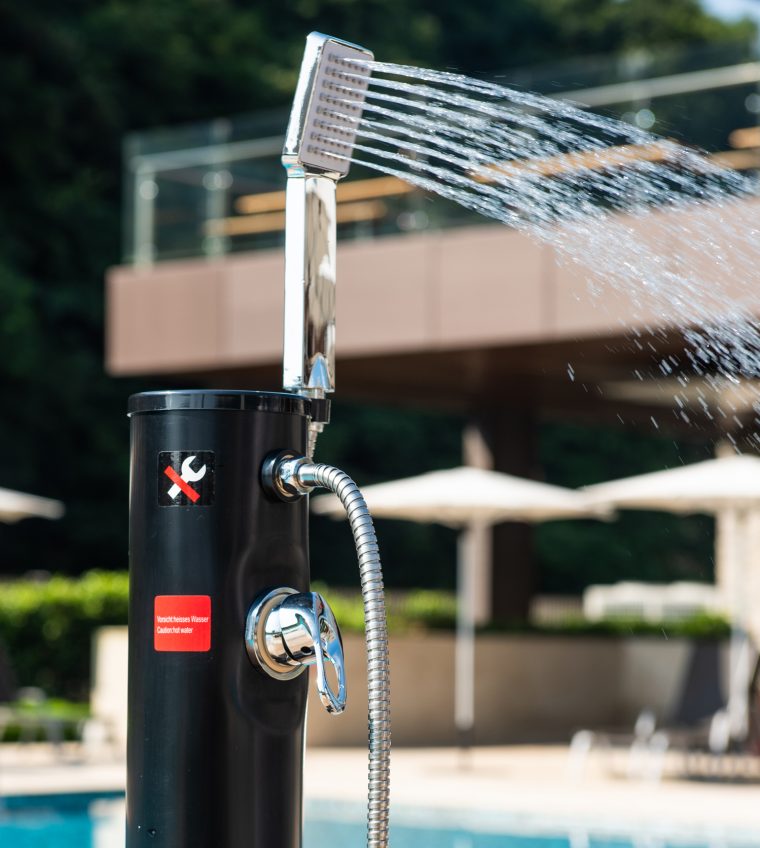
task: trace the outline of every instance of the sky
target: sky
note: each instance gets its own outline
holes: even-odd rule
[[[755,18],[760,24],[760,4],[759,0],[703,0],[703,6],[714,14],[730,19],[736,19],[745,16]]]

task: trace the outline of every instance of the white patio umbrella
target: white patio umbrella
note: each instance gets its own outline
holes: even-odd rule
[[[438,523],[459,528],[474,521],[491,524],[509,520],[545,520],[550,518],[587,516],[589,511],[583,497],[571,490],[501,473],[473,467],[463,466],[370,486],[362,490],[373,516],[399,519],[427,523]],[[340,503],[333,494],[314,498],[311,509],[316,513],[339,517],[344,514]]]
[[[457,572],[457,620],[455,662],[455,724],[463,739],[467,739],[474,725],[475,591],[474,579],[478,529],[505,521],[539,521],[552,519],[587,517],[598,510],[587,505],[582,495],[560,487],[473,467],[459,467],[366,487],[362,492],[374,517],[443,524],[460,530]],[[324,495],[312,500],[312,512],[337,518],[346,516],[342,507],[335,495]]]
[[[14,523],[22,519],[32,517],[41,517],[55,520],[61,518],[65,511],[64,505],[59,501],[18,492],[0,487],[0,522],[9,523]]]
[[[760,458],[738,454],[586,487],[582,490],[591,505],[608,505],[625,508],[660,510],[681,513],[704,513],[711,514],[724,509],[753,509],[760,506]]]
[[[733,633],[730,669],[729,712],[738,734],[746,730],[751,652],[746,634],[748,625],[747,582],[750,551],[748,537],[752,515],[760,514],[760,458],[744,455],[731,455],[676,468],[637,476],[587,487],[583,490],[590,506],[658,510],[680,513],[704,513],[714,515],[730,515],[737,530],[730,574],[734,575],[731,596]]]

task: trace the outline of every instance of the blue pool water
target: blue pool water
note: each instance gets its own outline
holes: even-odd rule
[[[123,797],[120,792],[95,796],[87,795],[60,795],[29,798],[0,798],[0,847],[5,848],[123,848]]]
[[[439,812],[399,821],[392,826],[392,848],[718,848],[760,848],[760,825],[757,833],[748,835],[704,834],[700,837],[662,832],[631,835],[595,832],[593,828],[530,827],[524,822],[509,822],[506,818],[498,825],[498,818],[470,820],[469,826],[456,823],[457,816],[449,813],[443,822]],[[0,847],[5,848],[124,848],[124,800],[116,794],[96,796],[73,795],[37,798],[7,799],[0,807]],[[316,807],[306,819],[304,848],[361,848],[365,843],[365,829],[359,809],[338,808]]]

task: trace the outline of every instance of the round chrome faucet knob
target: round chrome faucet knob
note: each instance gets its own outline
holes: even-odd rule
[[[311,665],[316,665],[316,686],[321,701],[328,713],[338,714],[344,711],[346,703],[345,666],[341,634],[331,608],[318,592],[298,593],[290,588],[279,588],[269,592],[254,603],[247,615],[245,635],[246,650],[252,662],[274,678],[283,680],[295,678]],[[327,676],[328,662],[334,668],[337,680],[337,693],[333,688]]]

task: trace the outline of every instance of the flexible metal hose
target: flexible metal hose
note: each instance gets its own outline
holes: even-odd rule
[[[298,466],[297,477],[302,484],[326,488],[337,495],[346,511],[354,538],[359,563],[364,609],[368,675],[368,714],[369,736],[367,845],[371,848],[386,848],[388,843],[391,733],[390,724],[390,688],[387,629],[382,571],[378,544],[371,516],[363,496],[354,481],[344,472],[328,465],[308,462]]]

